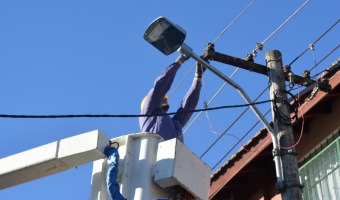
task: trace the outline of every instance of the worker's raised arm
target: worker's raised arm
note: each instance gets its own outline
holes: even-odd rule
[[[202,84],[201,83],[202,76],[206,69],[205,67],[198,63],[196,63],[196,68],[195,77],[190,88],[184,97],[181,103],[181,107],[177,110],[177,112],[174,117],[174,119],[178,120],[182,128],[183,127],[184,127],[189,120],[193,113],[187,111],[192,111],[196,109],[197,104],[199,100],[200,92]]]
[[[182,63],[184,63],[190,57],[186,57],[182,55],[180,55],[176,60],[175,62],[166,67],[166,68],[159,77],[157,77],[154,83],[154,87],[150,90],[146,97],[144,97],[141,107],[141,114],[149,114],[153,113],[156,109],[160,107],[163,100],[166,94],[169,90],[172,84],[176,74]]]

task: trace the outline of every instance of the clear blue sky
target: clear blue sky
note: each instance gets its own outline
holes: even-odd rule
[[[77,114],[139,114],[140,101],[152,87],[154,79],[178,56],[178,52],[168,56],[163,55],[143,39],[143,34],[148,25],[159,16],[164,16],[183,27],[187,32],[186,43],[198,54],[202,53],[207,43],[212,41],[243,11],[252,0],[232,1],[112,1],[105,0],[97,1],[79,0],[69,1],[0,1],[0,114],[52,115]],[[18,119],[0,118],[0,158],[14,154],[61,139],[98,129],[111,138],[140,131],[137,118]],[[215,51],[242,58],[252,51],[258,42],[262,42],[306,1],[300,0],[291,1],[281,0],[258,0],[215,42]],[[284,26],[264,44],[264,50],[259,52],[254,62],[265,65],[265,53],[274,49],[281,51],[284,65],[288,64],[294,59],[339,19],[340,0],[325,0],[321,1],[311,1]],[[64,172],[0,191],[0,199],[6,200],[27,199],[71,200],[76,199],[88,199],[90,195],[92,162]],[[300,76],[303,71],[311,68],[339,44],[340,26],[339,24],[315,44],[314,53],[308,51],[292,65],[292,71]],[[208,119],[204,112],[185,134],[185,144],[199,157],[220,136],[211,131]],[[256,98],[268,83],[267,77],[240,69],[233,78],[252,99]],[[175,87],[195,63],[193,58],[184,64],[178,73],[170,93],[174,91],[169,100],[171,106],[170,111],[176,110],[194,75],[192,70],[175,91]],[[214,132],[224,132],[245,108],[215,110],[208,113]],[[238,141],[233,137],[226,135],[202,158],[212,168]],[[227,84],[209,106],[212,107],[246,103],[234,89]],[[209,101],[224,82],[207,70],[204,79],[204,86],[198,108],[203,108],[204,100]],[[227,133],[240,138],[250,129],[258,118],[249,110]],[[338,58],[340,51],[338,49],[312,71],[312,75],[322,71]],[[215,62],[210,63],[228,77],[236,68]],[[271,107],[268,103],[257,107],[264,113]],[[263,125],[259,124],[247,138],[255,134]],[[259,100],[269,100],[268,90]],[[239,144],[223,161],[230,157],[240,146]],[[272,119],[270,113],[266,119]]]

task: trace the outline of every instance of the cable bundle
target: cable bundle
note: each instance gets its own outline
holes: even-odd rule
[[[273,108],[273,110],[275,117],[278,121],[280,123],[284,125],[288,126],[292,125],[292,121],[295,121],[293,122],[294,124],[297,120],[298,114],[297,116],[298,109],[297,111],[297,106],[294,105],[297,104],[297,100],[295,96],[291,93],[287,91],[283,90],[277,91],[277,89],[274,93]],[[293,116],[288,116],[283,113],[278,106],[279,102],[280,103],[286,104],[289,108],[291,110],[289,111],[294,113]],[[289,94],[293,100],[293,101],[292,105],[287,99],[282,97],[282,94]]]

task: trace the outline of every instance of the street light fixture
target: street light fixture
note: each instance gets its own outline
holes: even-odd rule
[[[159,17],[151,23],[151,24],[147,29],[144,34],[144,39],[146,40],[152,45],[164,54],[168,55],[174,52],[180,48],[184,41],[186,36],[186,34],[185,30],[168,20],[167,18],[163,17]]]
[[[241,87],[229,78],[220,72],[199,56],[195,54],[189,46],[184,43],[186,36],[186,31],[166,18],[162,16],[152,22],[147,29],[144,34],[144,39],[164,54],[168,55],[176,51],[189,56],[193,58],[215,74],[224,80],[236,89],[251,107],[255,114],[260,120],[268,130],[269,132],[274,133],[272,128],[259,111],[252,103],[253,103]]]
[[[204,66],[216,75],[225,81],[237,90],[243,98],[249,105],[252,110],[257,117],[263,124],[271,135],[273,145],[274,149],[279,147],[277,138],[276,134],[273,129],[266,120],[248,96],[240,86],[228,77],[224,75],[199,56],[195,54],[189,46],[184,43],[186,35],[186,31],[166,18],[162,16],[152,22],[149,26],[144,34],[144,39],[163,53],[163,54],[168,55],[178,50],[182,54],[187,55],[191,57]],[[280,185],[282,183],[283,179],[281,167],[281,161],[280,156],[275,156],[274,159],[276,171],[277,181]]]

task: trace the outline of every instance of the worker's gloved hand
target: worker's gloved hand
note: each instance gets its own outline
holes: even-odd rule
[[[185,54],[183,54],[181,53],[180,55],[176,60],[181,62],[182,64],[190,58],[190,56]]]
[[[117,149],[113,147],[107,146],[106,148],[105,146],[104,152],[108,159],[108,163],[111,164],[109,163],[117,164],[118,166],[119,158],[119,154]]]
[[[206,69],[206,67],[204,67],[201,63],[197,62],[196,64],[196,68],[195,77],[198,78],[202,78],[202,76]],[[205,61],[209,63],[208,59],[207,59],[202,56],[200,56],[201,58],[205,60]]]

